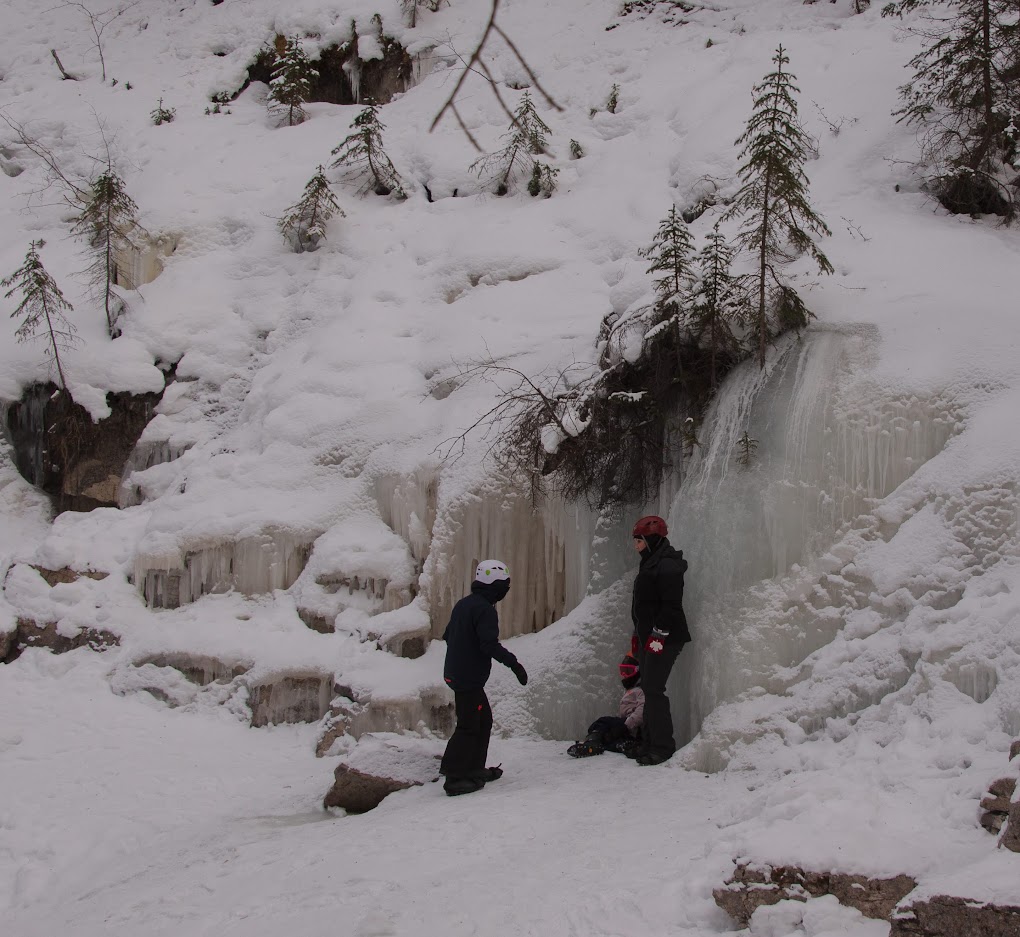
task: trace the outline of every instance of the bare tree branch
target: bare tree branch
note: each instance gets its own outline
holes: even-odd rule
[[[66,72],[61,62],[55,49],[51,49],[51,54],[62,76],[62,80],[68,80],[77,81],[78,79],[74,76]]]
[[[509,117],[512,123],[516,125],[516,119],[499,92],[498,83],[482,59],[482,54],[491,36],[495,34],[505,42],[525,71],[536,88],[550,106],[558,111],[564,110],[544,88],[521,53],[505,32],[496,22],[499,7],[501,0],[492,0],[492,7],[489,19],[481,38],[465,66],[452,92],[435,117],[429,129],[431,133],[440,122],[447,111],[451,111],[457,118],[458,122],[473,146],[481,152],[481,147],[467,130],[456,108],[457,97],[469,74],[477,69],[488,81],[501,107]]]

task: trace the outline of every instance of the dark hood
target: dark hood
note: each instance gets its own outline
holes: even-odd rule
[[[510,586],[510,580],[497,580],[491,583],[485,583],[478,581],[473,581],[471,587],[471,592],[481,596],[494,605],[504,598],[508,593]]]

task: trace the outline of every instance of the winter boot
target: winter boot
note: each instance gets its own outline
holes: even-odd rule
[[[568,748],[568,755],[577,758],[587,757],[604,754],[604,747],[598,737],[591,735],[584,740],[576,742]]]
[[[497,780],[504,774],[499,764],[498,766],[484,768],[472,773],[470,776],[472,780],[476,780],[485,783]]]
[[[484,788],[486,782],[467,777],[455,778],[448,777],[444,784],[444,790],[448,796],[455,796],[475,792]]]
[[[644,752],[642,744],[639,739],[628,739],[619,743],[616,750],[629,758],[635,758]]]

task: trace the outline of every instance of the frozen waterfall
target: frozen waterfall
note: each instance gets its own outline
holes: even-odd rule
[[[714,706],[751,687],[764,684],[773,668],[792,665],[831,640],[844,621],[834,609],[804,621],[780,614],[792,607],[778,577],[794,578],[803,592],[832,568],[823,557],[839,535],[942,449],[958,422],[949,408],[930,400],[892,397],[866,379],[867,349],[875,339],[872,330],[812,330],[799,337],[787,336],[773,348],[765,371],[748,361],[730,375],[707,416],[701,434],[702,443],[680,479],[666,482],[676,492],[667,508],[672,543],[685,552],[690,564],[685,586],[685,606],[694,639],[680,657],[671,689],[678,745],[690,740]],[[738,441],[746,431],[758,445],[748,465],[740,464]]]

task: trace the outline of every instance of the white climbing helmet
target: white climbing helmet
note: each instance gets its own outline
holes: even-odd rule
[[[485,560],[478,564],[475,574],[475,581],[486,583],[492,583],[496,581],[510,579],[510,574],[506,564],[498,560]]]

